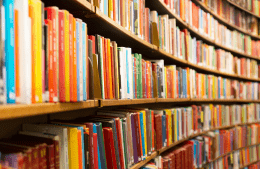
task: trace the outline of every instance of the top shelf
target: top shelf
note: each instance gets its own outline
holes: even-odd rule
[[[219,15],[214,12],[209,8],[201,2],[197,0],[193,0],[194,3],[198,5],[204,10],[214,16],[214,18],[215,18],[219,21],[227,26],[231,27],[231,28],[241,32],[245,34],[250,36],[255,39],[260,40],[260,36],[256,35],[253,35],[253,34],[246,31],[242,29],[237,26],[230,23],[225,19],[220,17]]]
[[[239,8],[239,9],[244,11],[258,18],[259,20],[260,18],[260,16],[256,15],[256,14],[240,6],[230,0],[227,0],[227,2],[236,7]]]

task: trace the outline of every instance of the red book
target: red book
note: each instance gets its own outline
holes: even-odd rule
[[[156,140],[156,150],[160,150],[162,147],[162,116],[160,115],[155,115],[154,118],[155,122],[155,126]]]
[[[81,132],[81,130],[78,130],[78,151],[79,157],[78,155],[79,159],[78,158],[79,162],[79,169],[83,169],[83,166],[82,161],[83,163],[82,158],[82,140],[81,135],[82,137]]]
[[[154,138],[155,138],[154,133],[155,129],[154,120],[154,112],[155,111],[151,110],[151,114],[152,124],[151,123],[152,127],[152,138]],[[152,139],[152,151],[156,150],[155,149],[155,144],[154,139]],[[260,129],[259,127],[259,131],[260,133]],[[260,138],[259,137],[259,139],[260,139]]]
[[[53,32],[52,21],[48,19],[45,19],[45,24],[48,25],[48,30],[47,34],[48,38],[48,42],[46,42],[48,46],[48,52],[47,50],[48,58],[48,72],[49,77],[45,77],[48,78],[49,95],[49,102],[53,102],[54,94],[54,65],[53,48]]]
[[[146,68],[145,73],[146,71],[146,79],[147,79],[146,83],[147,81],[146,86],[146,98],[150,98],[150,88],[151,84],[150,86],[151,81],[150,80],[149,65],[149,61],[146,61]]]
[[[58,12],[58,8],[56,7],[46,7],[45,10],[47,14],[47,18],[45,19],[48,19],[52,21],[52,26],[53,50],[53,98],[50,96],[49,100],[50,98],[49,102],[57,102],[58,100],[58,95],[59,85],[58,78],[59,80],[58,69],[58,61],[59,57],[58,53],[59,43],[59,25],[58,18],[59,20]]]
[[[138,157],[138,161],[141,161],[142,159],[142,152],[140,138],[141,135],[139,131],[138,120],[138,113],[135,113],[133,114],[134,118],[135,131],[136,137],[137,149]]]
[[[89,143],[88,141],[89,145],[88,143],[89,151],[89,163],[90,169],[96,169],[95,166],[95,162],[94,158],[95,158],[93,151],[94,153],[94,140],[95,142],[93,135],[93,124],[91,123],[85,123],[85,124],[89,130]]]
[[[105,147],[106,158],[107,164],[107,168],[110,169],[117,168],[117,166],[115,152],[114,144],[113,135],[112,129],[108,127],[104,127],[103,130],[104,139]]]
[[[65,33],[64,26],[64,18],[65,16],[64,11],[59,11],[59,32],[60,30],[59,37],[59,97],[61,102],[65,102],[65,70],[65,53],[64,48],[65,50],[64,33]]]
[[[93,139],[94,143],[93,141],[94,156],[94,169],[98,169],[99,168],[98,165],[98,155],[97,140],[97,133],[93,133]]]
[[[92,48],[93,46],[92,50],[93,54],[96,54],[95,47],[96,46],[95,43],[95,36],[91,35],[88,35],[88,39],[92,40]]]
[[[124,163],[125,165],[124,161],[124,157],[123,146],[122,142],[123,144],[123,139],[121,133],[122,133],[122,129],[120,124],[120,120],[119,118],[115,118],[117,133],[117,138],[119,146],[117,147],[119,147],[120,165],[122,169],[123,169],[125,168]]]

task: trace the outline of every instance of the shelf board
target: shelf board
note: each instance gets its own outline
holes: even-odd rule
[[[150,155],[152,156],[149,156],[144,160],[136,164],[129,168],[132,169],[138,169],[145,165],[147,163],[151,160],[153,159],[158,155],[157,152],[154,152]]]
[[[172,98],[165,98],[167,99],[161,98],[157,98],[157,103],[161,103],[176,102],[190,102],[190,99],[188,98],[180,98],[176,99]]]
[[[260,16],[259,16],[252,12],[242,7],[235,3],[230,0],[227,0],[227,2],[228,2],[232,5],[240,9],[241,10],[242,10],[258,18],[259,20],[260,18]]]
[[[0,120],[15,118],[19,118],[38,115],[48,114],[66,111],[75,110],[98,107],[98,101],[93,100],[89,100],[84,102],[68,103],[39,103],[27,105],[25,104],[3,105],[0,106]]]
[[[238,168],[243,169],[248,166],[249,166],[258,162],[260,162],[260,160],[256,160],[258,161],[254,161],[252,162],[247,164],[240,167]]]
[[[151,98],[147,99],[130,99],[114,100],[100,100],[100,107],[114,106],[129,105],[143,104],[156,103],[156,98]]]
[[[254,38],[259,40],[260,38],[260,36],[256,35],[253,34],[246,31],[242,29],[237,26],[230,23],[225,19],[221,17],[217,14],[214,12],[203,3],[197,0],[193,0],[194,3],[198,5],[204,10],[209,13],[215,18],[219,21],[228,26],[236,30],[241,32]]]

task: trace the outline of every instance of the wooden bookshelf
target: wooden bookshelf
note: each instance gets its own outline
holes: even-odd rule
[[[246,167],[256,163],[260,161],[260,160],[256,160],[258,161],[254,161],[248,164],[244,165],[238,168],[243,169]]]
[[[204,166],[206,166],[213,162],[218,160],[219,159],[225,157],[225,156],[234,152],[240,150],[254,146],[260,145],[260,143],[256,144],[255,144],[243,147],[233,150],[222,155],[218,157],[203,165]]]
[[[232,5],[240,9],[241,10],[245,11],[245,12],[254,16],[260,19],[260,16],[259,16],[252,12],[238,5],[230,0],[227,0],[227,2],[228,2]]]
[[[260,38],[260,36],[256,35],[253,34],[248,32],[243,29],[242,29],[237,26],[230,23],[225,19],[221,17],[217,14],[214,12],[203,3],[197,0],[193,0],[194,3],[198,5],[204,10],[209,13],[213,16],[219,21],[229,27],[236,30],[241,32],[252,37],[252,38],[257,39],[259,40]]]
[[[196,30],[190,25],[185,22],[176,14],[170,9],[165,5],[165,3],[159,0],[152,0],[152,3],[149,3],[148,6],[152,9],[150,10],[155,10],[160,14],[168,14],[170,18],[175,18],[177,23],[182,27],[188,29],[191,34],[204,41],[202,42],[204,42],[212,45],[230,52],[237,56],[240,56],[249,58],[257,60],[260,60],[258,57],[247,54],[243,52],[238,51],[225,46],[221,44],[215,42],[215,41],[204,35],[203,35]],[[205,5],[201,3],[199,3],[202,5]],[[208,13],[211,13],[211,9],[210,12]],[[220,19],[222,19],[221,17]],[[260,40],[260,37],[259,38]]]
[[[68,103],[39,103],[28,105],[24,104],[4,105],[0,106],[0,120],[6,119],[17,118],[32,116],[38,115],[49,114],[60,112],[75,110],[98,107],[98,101],[93,100],[89,100],[84,102]]]
[[[149,156],[144,160],[136,164],[129,168],[132,169],[138,169],[145,165],[147,163],[151,160],[153,159],[158,155],[157,152],[154,152],[150,155],[152,156]]]

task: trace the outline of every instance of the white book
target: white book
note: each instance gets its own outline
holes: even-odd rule
[[[83,54],[82,47],[83,49],[82,42],[82,20],[80,19],[75,19],[78,21],[79,25],[79,43],[80,41],[79,46],[79,63],[83,63]],[[83,64],[79,64],[78,66],[80,77],[80,86],[79,84],[80,88],[79,94],[80,96],[80,101],[83,101]]]
[[[60,144],[60,169],[69,169],[69,165],[68,150],[68,137],[67,128],[61,128],[63,127],[47,124],[23,124],[22,126],[22,130],[25,131],[39,132],[46,133],[54,134],[59,136],[60,138],[59,146]]]
[[[164,69],[164,60],[151,60],[151,62],[153,62],[157,63],[158,66],[162,69],[163,81],[163,90],[161,94],[163,99],[164,97],[165,99],[165,78],[164,74],[165,76]]]
[[[126,88],[127,90],[127,84],[126,69],[126,51],[124,47],[120,47],[118,48],[119,50],[119,57],[118,55],[120,62],[119,60],[120,64],[119,62],[120,78],[121,87],[120,90],[121,98],[119,99],[126,99],[127,92]]]
[[[28,0],[15,0],[15,9],[17,9],[19,13],[19,18],[18,22],[19,26],[19,33],[18,31],[19,37],[19,64],[19,68],[20,84],[21,91],[20,95],[21,96],[16,98],[16,102],[26,104],[31,104],[32,98],[31,90],[32,86],[32,75],[31,68],[32,70],[31,57],[31,20],[29,17],[29,13]]]

